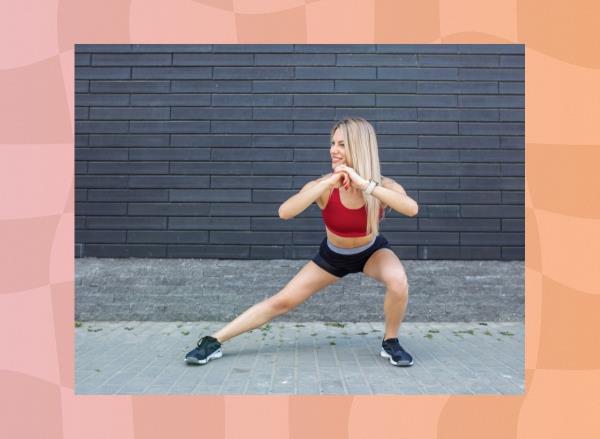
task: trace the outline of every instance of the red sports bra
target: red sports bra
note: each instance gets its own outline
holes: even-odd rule
[[[367,217],[366,204],[356,209],[346,208],[341,201],[338,188],[333,188],[326,206],[322,211],[322,217],[327,228],[337,235],[345,237],[358,237],[367,236],[366,230],[367,226]],[[383,215],[383,208],[380,206],[380,220]]]

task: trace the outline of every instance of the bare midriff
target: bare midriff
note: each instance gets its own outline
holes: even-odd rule
[[[345,237],[337,235],[325,226],[328,241],[334,245],[338,247],[345,248],[350,248],[359,247],[367,244],[371,242],[375,234],[371,233],[365,236],[355,237]],[[358,197],[354,197],[355,199],[353,204],[360,204],[357,206],[346,206],[352,209],[359,208],[361,203],[363,199],[361,193]],[[338,184],[334,187],[340,187]],[[342,203],[345,205],[347,203]]]
[[[362,246],[370,243],[373,238],[374,234],[372,233],[366,236],[358,237],[342,237],[333,233],[326,227],[327,238],[329,242],[338,247],[345,248],[352,248]]]

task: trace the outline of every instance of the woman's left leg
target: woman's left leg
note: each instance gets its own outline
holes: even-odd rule
[[[392,250],[388,248],[381,248],[373,253],[366,262],[362,271],[367,275],[383,283],[386,288],[384,302],[385,330],[384,339],[392,338],[396,338],[401,323],[404,317],[408,301],[408,283],[406,274],[403,266],[398,258]]]

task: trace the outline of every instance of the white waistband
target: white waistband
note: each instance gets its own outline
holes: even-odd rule
[[[342,254],[354,254],[359,253],[369,248],[375,242],[376,238],[376,235],[369,243],[359,247],[350,248],[346,248],[338,247],[334,245],[328,240],[327,241],[327,245],[329,249],[337,253]]]

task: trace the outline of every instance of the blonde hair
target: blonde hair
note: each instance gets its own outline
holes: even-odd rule
[[[368,180],[373,180],[381,186],[382,180],[378,150],[378,145],[374,128],[368,121],[360,117],[349,117],[336,122],[332,128],[330,134],[332,140],[336,130],[339,128],[346,145],[346,156],[350,158],[351,166],[360,176]],[[363,196],[367,210],[367,234],[373,232],[376,236],[379,232],[378,219],[380,206],[381,204],[380,200],[373,196],[363,192]]]

